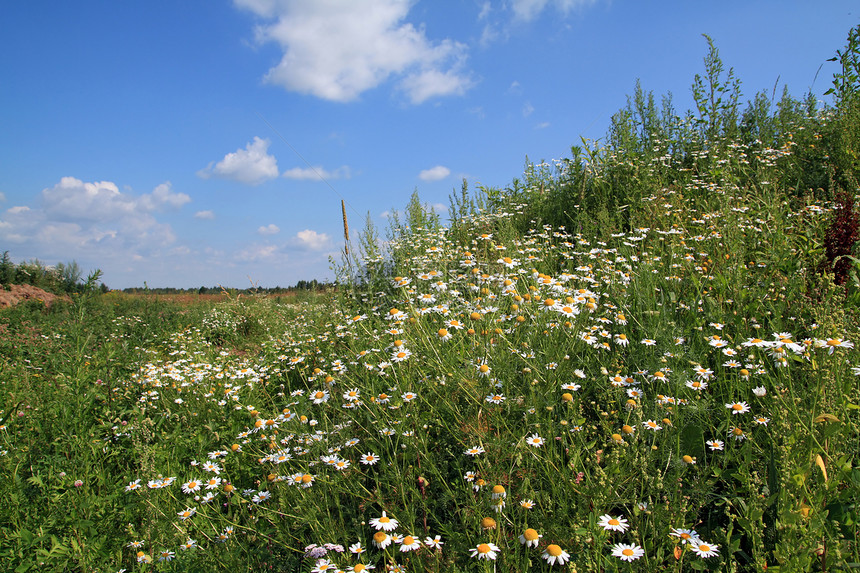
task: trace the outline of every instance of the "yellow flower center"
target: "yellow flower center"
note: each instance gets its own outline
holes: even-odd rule
[[[402,541],[403,545],[412,545],[415,541],[413,537],[411,536],[405,536]]]
[[[324,392],[320,391],[319,391],[315,393],[314,397],[317,399],[321,399],[325,396]]]
[[[620,523],[617,519],[613,518],[608,521],[608,523],[609,525],[616,526],[620,525]]]
[[[741,404],[737,404],[737,403],[732,405],[732,409],[736,411],[739,411],[743,410],[743,406]]]
[[[383,531],[379,531],[375,533],[373,538],[376,543],[381,543],[385,541],[387,537],[387,534]]]
[[[478,545],[477,549],[480,554],[486,554],[490,552],[491,551],[491,547],[487,544],[485,543],[481,543],[483,544]]]
[[[635,553],[634,552],[633,550],[629,548],[626,548],[622,550],[622,554],[625,556],[631,556]]]
[[[530,528],[525,530],[523,536],[526,540],[531,541],[538,539],[538,532],[535,530]]]
[[[443,337],[447,336],[448,335],[448,331],[444,328],[442,328],[438,330],[438,336]]]
[[[546,548],[547,553],[555,557],[561,556],[562,552],[562,551],[561,547],[555,544],[551,544]]]

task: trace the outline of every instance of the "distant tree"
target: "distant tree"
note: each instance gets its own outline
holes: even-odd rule
[[[77,262],[73,260],[69,263],[58,263],[55,268],[59,288],[65,292],[70,293],[75,291],[81,283],[83,275],[82,271]]]
[[[16,272],[16,266],[11,260],[8,250],[3,252],[2,257],[0,257],[0,283],[5,284],[9,284],[14,281]]]

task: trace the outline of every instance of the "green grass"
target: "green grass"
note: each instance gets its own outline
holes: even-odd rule
[[[860,483],[860,366],[857,274],[840,286],[822,269],[823,246],[838,212],[835,191],[802,187],[797,166],[817,157],[819,147],[852,129],[839,114],[817,114],[798,119],[801,137],[784,130],[778,145],[752,144],[740,133],[718,133],[720,144],[688,149],[696,140],[672,140],[635,157],[616,146],[588,151],[600,165],[563,161],[527,167],[524,182],[471,199],[464,188],[450,228],[414,209],[407,226],[394,229],[388,251],[340,270],[361,280],[341,283],[337,291],[296,301],[238,296],[221,303],[180,304],[86,290],[49,310],[31,302],[0,313],[0,497],[0,560],[7,570],[134,571],[361,571],[363,564],[390,571],[690,571],[830,571],[857,568]],[[398,522],[391,532],[378,532],[383,514]],[[527,531],[538,539],[535,547],[520,542]],[[655,168],[654,156],[678,149]],[[856,177],[842,165],[839,179]]]

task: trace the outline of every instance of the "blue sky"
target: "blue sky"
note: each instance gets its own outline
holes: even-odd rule
[[[3,2],[0,13],[0,247],[17,262],[36,258],[47,264],[76,260],[85,270],[102,268],[104,282],[113,289],[134,286],[289,286],[300,280],[333,278],[328,257],[338,258],[343,245],[340,199],[345,199],[353,236],[368,215],[384,230],[388,212],[404,207],[414,189],[445,216],[450,193],[462,184],[503,187],[521,174],[526,155],[533,160],[562,158],[582,138],[603,138],[611,115],[623,107],[637,80],[658,96],[671,91],[677,109],[691,108],[690,86],[708,49],[702,33],[711,35],[727,68],[733,67],[746,97],[786,85],[797,98],[811,90],[824,101],[836,63],[827,63],[859,20],[856,0],[797,1],[487,0],[151,0],[147,2],[55,1]]]

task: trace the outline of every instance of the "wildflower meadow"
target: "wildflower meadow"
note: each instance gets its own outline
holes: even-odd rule
[[[742,103],[739,83],[709,40],[704,72],[692,83],[698,109],[681,114],[637,85],[627,107],[615,115],[605,141],[581,141],[566,159],[526,163],[523,175],[505,189],[461,189],[452,196],[448,221],[425,208],[416,194],[387,231],[370,225],[334,265],[338,278],[331,290],[299,297],[230,296],[221,302],[184,302],[98,290],[94,273],[64,304],[31,301],[0,312],[0,569],[11,571],[418,571],[837,571],[860,567],[860,313],[858,175],[860,120],[859,27],[838,54],[841,71],[833,78],[834,105],[763,92]]]

